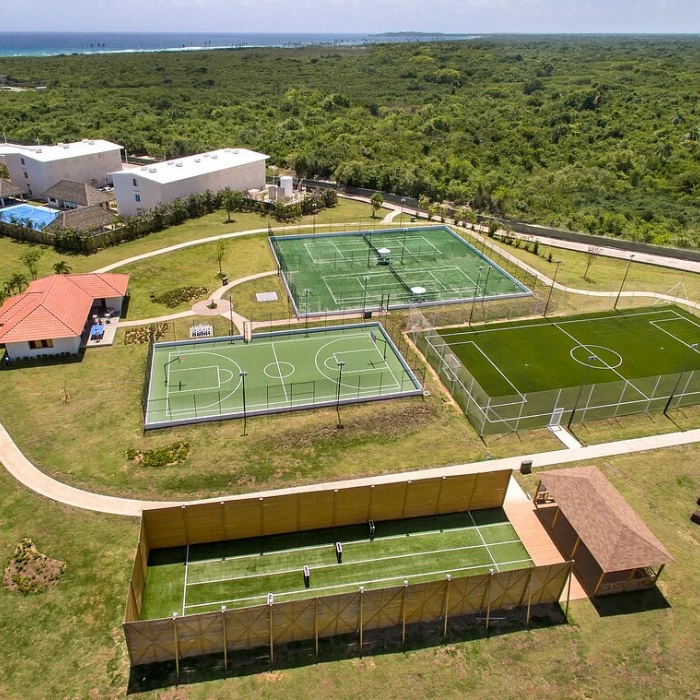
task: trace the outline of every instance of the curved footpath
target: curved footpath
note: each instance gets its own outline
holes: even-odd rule
[[[277,494],[286,494],[321,489],[328,490],[353,485],[385,484],[409,479],[430,478],[504,469],[518,469],[522,460],[532,460],[534,467],[540,467],[608,457],[700,442],[700,428],[691,431],[646,437],[572,449],[568,449],[475,462],[466,464],[395,473],[357,479],[258,492],[224,497],[227,499],[261,497]],[[23,485],[41,495],[70,506],[104,513],[138,517],[143,510],[157,507],[222,501],[222,497],[181,502],[165,501],[152,501],[113,497],[84,491],[62,483],[43,473],[30,462],[18,448],[4,427],[0,423],[0,456],[6,469]]]
[[[465,464],[377,476],[349,481],[334,482],[228,497],[239,498],[306,491],[319,488],[334,489],[351,483],[355,485],[389,483],[411,478],[434,477],[503,469],[517,469],[523,459],[532,460],[534,467],[539,467],[607,457],[700,442],[700,429],[613,442],[604,444],[482,461]],[[108,496],[77,489],[54,479],[38,469],[24,455],[0,422],[0,460],[10,474],[26,487],[43,496],[70,506],[104,513],[137,517],[145,509],[166,506],[220,501],[222,497],[182,502],[141,500]],[[262,228],[199,239],[170,246],[119,261],[99,269],[94,272],[107,272],[131,263],[184,248],[224,239],[266,233],[268,229]],[[632,297],[637,296],[686,304],[700,309],[700,304],[668,295],[651,292],[622,292],[622,296]],[[223,302],[222,297],[231,288],[250,280],[274,274],[277,271],[267,271],[236,280],[214,292],[209,298]],[[531,273],[547,285],[552,285],[552,279],[498,247],[498,252],[510,261]],[[160,317],[119,323],[121,327],[135,326],[194,315],[194,310]],[[571,293],[602,297],[612,297],[619,292],[595,292],[567,287],[555,282],[555,288]],[[234,321],[240,328],[246,319],[234,313]],[[384,219],[390,222],[397,214],[399,209],[395,208]],[[692,263],[673,260],[674,264],[665,266],[694,271],[689,268],[679,268],[675,263]],[[497,249],[486,237],[484,242],[488,247]],[[282,230],[292,230],[307,227],[287,226]],[[345,223],[327,225],[337,227],[357,224]]]

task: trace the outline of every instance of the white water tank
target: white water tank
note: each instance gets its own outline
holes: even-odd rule
[[[280,186],[283,192],[284,198],[291,198],[293,194],[293,178],[290,176],[282,176],[280,179]]]

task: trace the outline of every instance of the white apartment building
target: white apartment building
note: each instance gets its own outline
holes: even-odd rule
[[[156,163],[127,171],[111,173],[119,214],[125,216],[135,216],[161,203],[208,190],[216,192],[227,187],[236,190],[262,189],[265,184],[265,162],[269,156],[246,149],[225,148],[202,154]]]
[[[10,180],[28,196],[37,197],[62,180],[68,180],[86,183],[94,187],[101,187],[112,183],[112,173],[122,169],[121,152],[122,146],[103,140],[90,140],[86,139],[79,142],[58,144],[51,146],[20,146],[0,144],[0,155],[4,156],[4,160],[10,175]]]

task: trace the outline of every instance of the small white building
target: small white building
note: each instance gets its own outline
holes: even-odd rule
[[[9,298],[0,308],[0,346],[4,344],[9,360],[49,355],[76,354],[89,338],[93,314],[100,316],[120,316],[130,276],[124,274],[102,273],[86,273],[88,274],[55,275],[32,282],[23,293]]]
[[[8,144],[0,144],[0,152],[8,169],[12,183],[21,189],[23,193],[31,197],[37,197],[61,181],[66,180],[86,183],[94,187],[101,187],[112,183],[112,173],[121,170],[122,166],[121,154],[122,146],[103,140],[90,140],[86,139],[79,142],[58,144],[53,146],[19,146]]]
[[[253,188],[263,189],[265,185],[265,162],[269,156],[246,149],[225,148],[210,152],[168,161],[159,162],[136,169],[112,173],[114,188],[119,214],[123,216],[135,216],[160,204],[208,190],[217,192],[228,187],[233,190],[247,191]]]

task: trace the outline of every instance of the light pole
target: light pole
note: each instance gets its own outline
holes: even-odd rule
[[[246,391],[246,383],[245,379],[248,373],[244,371],[240,371],[238,376],[242,379],[243,401],[243,407],[244,427],[243,434],[246,435],[247,423],[247,414]]]
[[[558,260],[559,261],[555,261],[556,267],[549,293],[544,312],[543,317],[546,317],[553,291],[555,285],[559,267],[562,261]]]
[[[636,255],[632,254],[629,259],[629,261],[619,290],[614,304],[614,310],[616,310],[618,303],[626,281],[632,262],[635,256]]]
[[[404,208],[405,202],[405,198],[402,198],[401,201],[401,208],[400,221],[400,225],[403,225]]]
[[[690,362],[692,355],[692,353],[696,351],[699,343],[694,343],[689,346],[689,352],[676,382],[667,402],[663,411],[663,414],[666,415],[669,408],[677,390],[679,386],[683,375],[686,371]]]
[[[596,359],[596,355],[589,355],[587,368],[584,374],[574,406],[567,425],[567,430],[569,430],[573,421],[573,418],[583,391],[583,389],[586,384],[590,370],[593,367],[592,362]]]
[[[310,292],[309,288],[305,288],[304,292],[305,294],[305,331],[308,336],[308,328],[309,306],[309,292]]]
[[[234,333],[233,310],[233,295],[231,291],[229,294],[230,329],[231,343],[232,345],[234,342]]]
[[[483,271],[483,267],[479,267],[478,274],[477,282],[475,287],[474,292],[469,318],[468,325],[471,326],[474,307],[479,287],[480,280],[482,271]]]
[[[363,279],[364,284],[363,287],[363,302],[362,300],[363,316],[364,314],[366,309],[367,287],[369,278],[366,275]]]
[[[345,361],[338,361],[338,365],[339,373],[338,377],[337,394],[337,401],[336,406],[337,410],[338,422],[337,428],[343,428],[340,412],[340,402],[342,379],[342,374]]]
[[[313,219],[313,234],[317,233],[316,232],[316,221],[317,205],[315,201],[314,201],[312,205]]]

